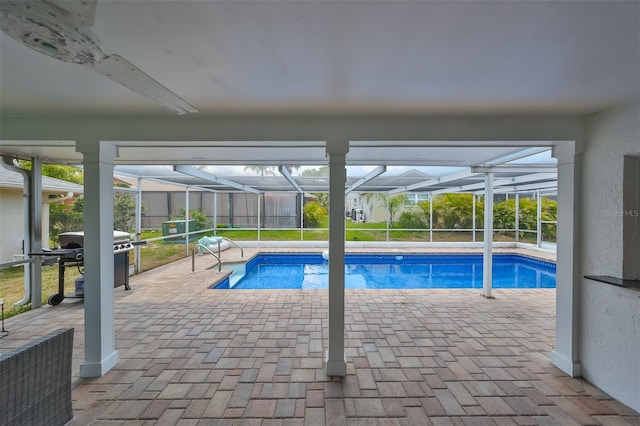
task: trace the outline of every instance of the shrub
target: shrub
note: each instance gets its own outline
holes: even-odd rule
[[[198,210],[190,210],[189,215],[189,219],[195,221],[195,226],[197,230],[207,229],[211,223],[206,215],[202,212]],[[185,214],[186,210],[184,206],[179,206],[179,216],[175,216],[171,215],[170,220],[185,220]]]
[[[404,211],[400,216],[397,222],[397,227],[404,229],[425,229],[428,227],[426,219],[422,213],[418,212],[408,211]]]
[[[306,204],[303,209],[304,227],[309,228],[317,227],[319,223],[323,216],[327,215],[327,211],[319,202],[313,201]]]

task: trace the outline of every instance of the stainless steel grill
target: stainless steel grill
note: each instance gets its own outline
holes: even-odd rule
[[[61,249],[68,250],[76,250],[84,248],[84,231],[79,231],[77,232],[67,232],[59,235],[59,242]],[[129,233],[118,231],[114,231],[113,234],[114,241],[113,246],[113,250],[114,254],[130,251],[134,246],[131,242]],[[75,255],[78,253],[69,253]]]
[[[30,255],[51,257],[54,256],[58,257],[59,271],[59,286],[58,293],[49,297],[48,303],[52,305],[56,305],[62,302],[66,298],[76,298],[84,296],[84,281],[83,277],[84,273],[84,231],[68,232],[59,235],[59,241],[60,249],[50,250],[40,252],[30,253]],[[129,233],[118,231],[113,231],[114,275],[114,287],[125,286],[125,290],[130,290],[129,283],[129,251],[135,247],[138,243],[131,242]],[[65,269],[69,267],[77,268],[81,276],[76,279],[76,286],[75,293],[64,295]]]

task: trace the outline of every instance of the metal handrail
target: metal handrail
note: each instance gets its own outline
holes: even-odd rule
[[[192,250],[192,272],[195,272],[195,253],[197,248],[201,248],[213,256],[218,260],[218,272],[221,272],[221,268],[222,264],[220,257],[213,252],[207,247],[201,244],[197,244]]]
[[[229,242],[237,247],[241,250],[241,257],[243,258],[244,256],[243,247],[238,244],[234,241],[226,237],[223,237],[221,238]],[[218,254],[220,254],[220,241],[218,241]]]
[[[0,263],[0,269],[2,269],[19,265],[24,264],[31,263],[33,259],[29,258],[25,258],[25,259],[13,261],[8,262]]]

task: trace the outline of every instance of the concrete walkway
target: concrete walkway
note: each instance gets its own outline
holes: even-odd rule
[[[549,355],[554,343],[555,290],[494,290],[495,300],[483,299],[477,290],[346,290],[346,336],[347,376],[341,379],[326,377],[323,361],[327,338],[327,290],[238,291],[209,291],[217,273],[206,269],[213,259],[198,256],[195,274],[191,272],[191,258],[131,278],[132,291],[116,290],[116,344],[121,362],[102,378],[81,380],[77,375],[84,354],[83,302],[75,300],[21,314],[5,322],[10,335],[0,340],[0,353],[62,326],[75,327],[73,407],[76,425],[219,425],[430,425],[474,424],[491,425],[575,424],[640,425],[640,416],[584,380],[569,378],[550,364]],[[225,255],[228,261],[238,256],[230,250]]]

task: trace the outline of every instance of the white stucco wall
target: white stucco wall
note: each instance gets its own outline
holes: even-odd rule
[[[624,155],[640,155],[640,105],[636,103],[608,110],[587,118],[583,162],[581,239],[581,275],[605,275],[622,278],[623,242],[623,216],[618,213],[623,211],[623,169]],[[583,376],[612,396],[635,410],[640,411],[640,291],[621,288],[582,278],[581,294],[580,349]]]
[[[22,244],[24,227],[23,226],[23,218],[24,214],[22,200],[22,190],[4,189],[0,189],[0,262],[8,262],[14,260],[13,255],[22,253]]]
[[[24,238],[24,233],[25,219],[24,214],[22,189],[2,188],[0,191],[0,263],[17,260],[14,255],[22,254],[22,242]],[[43,248],[49,248],[49,204],[44,203],[42,207],[42,244]],[[52,192],[45,192],[42,197],[46,198]]]

